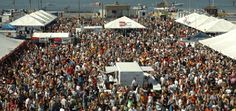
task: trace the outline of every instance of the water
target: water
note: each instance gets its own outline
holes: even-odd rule
[[[81,11],[93,11],[97,9],[99,7],[94,7],[93,3],[98,2],[103,2],[104,4],[113,3],[116,1],[117,1],[122,4],[126,4],[137,5],[138,3],[143,4],[149,7],[154,7],[155,5],[156,4],[161,2],[163,0],[80,0],[80,6]],[[42,0],[42,7],[46,8],[48,10],[72,10],[74,11],[79,9],[79,0]],[[187,9],[191,9],[202,8],[206,7],[209,3],[209,0],[170,0],[168,1],[172,2],[176,1],[178,3],[184,3],[184,6],[183,4],[182,8]],[[215,1],[215,5],[220,9],[224,10],[227,12],[235,12],[236,14],[236,6],[233,6],[233,1],[236,1],[236,0],[213,0]],[[25,9],[30,8],[29,2],[30,0],[15,0],[15,8],[20,9]],[[7,9],[14,8],[13,1],[14,0],[0,0],[0,9]],[[31,0],[32,3],[31,8],[32,9],[37,9],[41,6],[40,1],[41,0]]]

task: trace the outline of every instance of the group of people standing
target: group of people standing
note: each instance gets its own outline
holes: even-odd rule
[[[1,66],[0,79],[0,108],[9,111],[21,110],[56,111],[76,111],[80,110],[119,111],[141,111],[145,110],[150,111],[162,111],[166,110],[175,111],[197,111],[201,110],[208,111],[228,111],[236,109],[236,74],[236,61],[221,54],[198,43],[194,45],[185,45],[178,41],[184,35],[193,35],[197,33],[197,30],[186,27],[174,22],[172,18],[163,19],[151,17],[138,19],[136,20],[148,28],[143,30],[136,29],[130,30],[126,33],[120,30],[110,30],[106,29],[99,31],[88,30],[80,33],[76,44],[50,44],[44,45],[27,42],[27,48],[22,49],[19,53],[15,54],[17,59]],[[107,78],[105,72],[105,66],[110,66],[115,64],[115,62],[128,62],[136,61],[140,65],[147,65],[152,66],[154,70],[151,74],[161,86],[161,90],[157,91],[146,85],[132,87],[136,82],[129,86],[123,86],[118,84],[109,86],[110,92],[99,89],[100,77],[105,81]],[[77,22],[77,18],[64,18],[59,18],[57,23],[47,29],[55,32],[62,31],[74,33]],[[90,24],[94,22],[84,19],[79,21]]]

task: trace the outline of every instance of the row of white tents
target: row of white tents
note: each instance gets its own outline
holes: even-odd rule
[[[45,26],[50,23],[58,17],[56,16],[51,14],[43,10],[38,10],[40,11],[36,11],[30,14],[27,14],[21,17],[10,23],[11,25],[16,26],[33,26],[40,27]]]
[[[226,20],[213,17],[210,17],[203,14],[201,14],[193,13],[183,17],[176,20],[175,21],[179,23],[183,24],[189,27],[194,28],[200,31],[207,33],[225,33],[218,36],[203,40],[200,40],[199,42],[204,45],[213,49],[214,50],[219,52],[224,55],[236,60],[236,37],[236,25]]]
[[[236,28],[236,25],[226,20],[217,18],[215,17],[210,16],[210,17],[206,15],[202,14],[193,13],[183,17],[176,20],[175,21],[177,22],[185,25],[196,29],[206,33],[222,33],[227,32]]]
[[[104,25],[104,28],[107,29],[138,29],[147,28],[141,24],[137,22],[136,21],[124,16],[124,17],[119,18],[109,22]],[[49,32],[51,33],[38,32],[34,32],[32,36],[32,39],[36,40],[40,39],[38,40],[48,39],[46,40],[51,39],[68,39],[70,35],[69,34],[68,32],[64,33],[55,33]],[[80,31],[88,29],[93,30],[99,29],[103,29],[103,27],[101,26],[84,26],[80,28],[76,28],[76,31],[80,32]]]

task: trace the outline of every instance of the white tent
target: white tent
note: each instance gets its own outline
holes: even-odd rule
[[[27,15],[24,16],[10,23],[11,25],[16,26],[44,26],[46,25],[42,22],[41,22],[37,19],[27,14]]]
[[[223,19],[219,19],[214,17],[209,17],[205,15],[201,14],[202,15],[195,13],[193,13],[183,17],[176,20],[175,21],[177,22],[188,26],[194,28],[203,32],[212,33],[216,33],[221,32],[219,33],[226,32],[227,32],[231,30],[236,28],[236,25],[235,25],[232,23]]]
[[[28,15],[28,14],[10,23],[11,25],[18,26],[45,26],[50,23],[57,18],[57,17],[53,15],[42,10],[40,10],[35,12],[34,12]]]
[[[41,17],[43,16],[37,15],[36,13],[32,13],[29,15],[35,18],[39,21],[43,23],[44,24],[48,23],[49,21],[49,19],[45,18]]]
[[[234,59],[236,59],[236,43],[235,45],[236,41],[236,29],[231,31],[230,31],[227,33],[217,36],[213,38],[208,39],[200,41],[200,43],[201,43],[221,53],[225,55]]]
[[[12,52],[10,51],[14,51],[14,49],[18,47],[18,46],[24,42],[23,40],[19,40],[6,37],[4,35],[0,34],[0,59],[2,59],[2,58],[10,53]]]
[[[191,13],[193,14],[190,14],[186,16],[180,18],[176,20],[175,21],[182,24],[189,26],[189,24],[190,24],[195,21],[200,17],[200,14],[195,13]]]
[[[33,33],[33,36],[31,37],[36,38],[68,38],[69,37],[69,33]]]
[[[235,25],[232,23],[223,19],[218,19],[216,20],[211,22],[205,23],[204,24],[199,26],[199,27],[196,28],[201,31],[210,33],[221,32],[227,32],[231,30],[236,28],[236,25]]]
[[[43,10],[41,10],[37,11],[48,17],[51,19],[56,19],[58,17],[56,16],[51,14]]]
[[[217,20],[217,18],[213,17],[209,17],[205,15],[201,15],[197,18],[199,19],[197,19],[193,22],[188,25],[189,26],[193,28],[197,28],[196,29],[203,24]]]
[[[110,22],[106,24],[105,23],[105,28],[108,29],[137,29],[144,28],[146,27],[133,20],[125,16],[122,17],[117,19]]]

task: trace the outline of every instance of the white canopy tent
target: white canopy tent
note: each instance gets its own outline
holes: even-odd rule
[[[0,35],[0,59],[2,59],[2,58],[10,53],[12,53],[10,52],[15,50],[13,49],[15,49],[21,44],[25,41],[24,40],[20,40],[9,38],[1,34]]]
[[[16,26],[44,26],[46,25],[42,22],[41,22],[37,19],[27,14],[27,15],[24,16],[10,23],[11,25]]]
[[[40,33],[36,32],[38,33],[33,33],[33,36],[31,37],[36,38],[68,38],[69,37],[69,33]]]
[[[42,10],[40,10],[35,12],[34,12],[28,15],[28,14],[10,23],[11,25],[18,26],[45,26],[50,23],[58,17],[56,16],[55,16]]]
[[[199,26],[198,28],[197,26],[197,29],[203,32],[213,33],[218,32],[227,32],[231,30],[236,28],[236,25],[235,25],[232,23],[223,19],[218,19],[207,23],[203,23],[205,24]]]
[[[142,29],[146,27],[137,22],[125,16],[122,17],[117,19],[110,22],[104,25],[106,26],[103,26],[107,29]]]
[[[232,23],[223,19],[219,19],[214,17],[209,17],[203,14],[201,14],[193,13],[183,17],[176,20],[175,21],[177,22],[188,26],[194,28],[203,32],[212,33],[218,33],[227,32],[233,29],[235,29],[236,24],[235,26],[233,23]]]
[[[197,19],[193,22],[188,25],[188,26],[196,29],[203,24],[213,21],[214,21],[218,19],[214,17],[209,17],[205,15],[201,15],[197,18],[199,19]]]
[[[176,20],[175,21],[182,24],[189,26],[189,24],[190,24],[195,21],[200,17],[200,14],[195,13],[191,13],[193,14],[190,14],[181,18],[180,18]]]
[[[200,41],[200,43],[201,43],[221,53],[231,58],[236,59],[236,43],[235,45],[236,41],[236,29],[231,31],[230,31],[227,33],[217,36],[213,38],[208,39]]]
[[[56,16],[51,14],[43,10],[41,10],[37,11],[48,17],[51,19],[56,19],[58,17]]]
[[[49,19],[45,18],[44,18],[41,16],[35,13],[32,13],[29,15],[35,18],[45,24],[45,23],[49,22]]]

